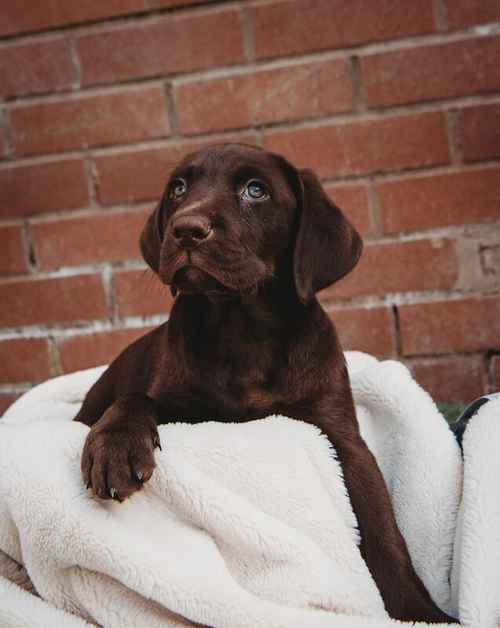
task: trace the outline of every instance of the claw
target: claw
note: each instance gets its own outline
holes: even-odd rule
[[[86,483],[86,488],[87,490],[91,488],[92,486],[91,480],[88,480],[87,485]]]
[[[116,489],[112,488],[111,487],[109,491],[112,499],[115,499],[117,493]]]
[[[134,474],[136,478],[139,482],[143,482],[143,477],[144,477],[142,472],[140,471],[135,471],[134,469]]]
[[[153,440],[154,449],[155,448],[159,448],[161,452],[162,450],[162,449],[160,441],[159,436],[155,436]]]

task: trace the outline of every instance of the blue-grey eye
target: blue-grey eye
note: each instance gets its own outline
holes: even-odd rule
[[[187,189],[187,185],[184,179],[178,178],[174,179],[171,185],[171,196],[176,199],[180,199],[186,193]]]
[[[247,182],[243,191],[243,196],[250,200],[261,200],[269,197],[269,195],[266,186],[261,182],[257,180],[251,180]]]

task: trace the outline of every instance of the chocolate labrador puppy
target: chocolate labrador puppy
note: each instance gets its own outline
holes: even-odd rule
[[[141,237],[141,251],[147,263],[176,297],[169,321],[132,344],[122,352],[90,390],[76,419],[91,427],[82,453],[82,471],[85,482],[97,497],[122,500],[141,488],[154,471],[154,448],[161,446],[156,426],[174,419],[193,423],[206,420],[245,421],[280,414],[315,424],[327,435],[337,452],[362,537],[361,551],[380,590],[390,616],[400,619],[449,622],[450,618],[437,608],[414,570],[403,538],[398,529],[387,490],[376,461],[360,435],[345,361],[334,326],[314,296],[319,290],[337,281],[356,265],[362,250],[362,239],[330,200],[312,171],[299,171],[282,157],[251,146],[229,144],[212,146],[187,157],[174,169],[161,201],[146,224]]]

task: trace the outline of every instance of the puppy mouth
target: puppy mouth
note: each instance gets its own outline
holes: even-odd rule
[[[259,286],[270,274],[264,263],[253,257],[244,258],[240,255],[234,259],[225,257],[213,259],[208,253],[201,251],[181,251],[177,250],[167,254],[160,265],[160,277],[165,285],[170,285],[173,293],[196,294],[203,294],[210,296],[227,298],[239,294],[252,294],[256,292]]]
[[[224,285],[218,277],[216,273],[211,272],[197,255],[190,251],[184,249],[171,258],[165,269],[168,270],[164,275],[164,283],[171,286],[172,293],[195,294],[199,294],[212,292],[216,293],[228,291],[228,287]]]
[[[196,266],[188,264],[180,268],[175,272],[171,282],[172,288],[180,293],[187,294],[221,294],[227,292],[228,288],[208,273]]]

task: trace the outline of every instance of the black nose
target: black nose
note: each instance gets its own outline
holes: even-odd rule
[[[196,247],[204,241],[211,235],[212,231],[209,221],[204,216],[181,216],[173,220],[172,229],[173,236],[179,245],[186,247]]]

